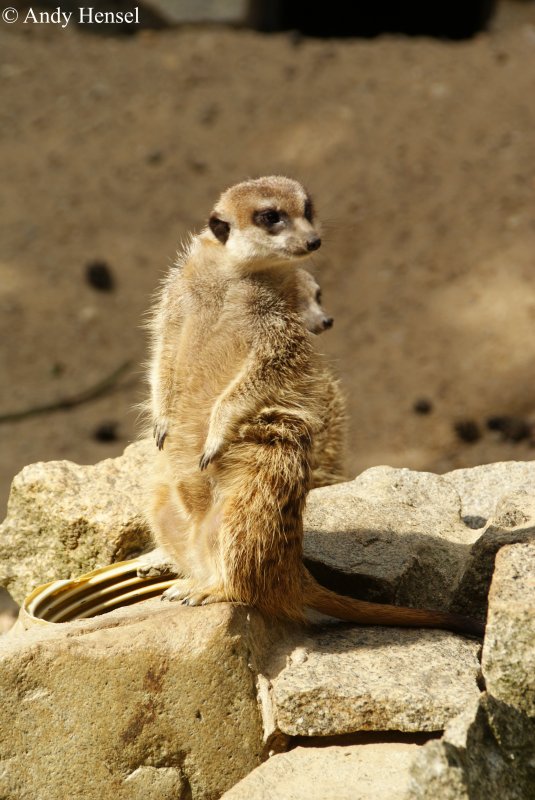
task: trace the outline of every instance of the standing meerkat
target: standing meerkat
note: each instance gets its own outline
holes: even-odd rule
[[[155,433],[158,444],[148,517],[156,542],[171,556],[182,576],[165,592],[167,597],[191,605],[228,601],[254,606],[271,616],[304,622],[306,607],[357,623],[441,627],[480,633],[480,624],[453,614],[372,603],[341,596],[319,585],[302,563],[303,509],[311,481],[314,434],[321,426],[324,397],[324,371],[300,316],[297,265],[321,245],[311,200],[299,183],[280,176],[242,182],[222,194],[210,217],[208,227],[190,241],[179,266],[169,275],[154,317],[153,365],[151,378]],[[175,368],[160,372],[170,355]]]
[[[344,471],[345,453],[345,446],[347,435],[347,414],[345,400],[339,383],[329,369],[324,366],[321,382],[321,414],[319,427],[314,429],[311,462],[312,475],[311,489],[347,480],[347,476]],[[333,318],[326,315],[322,305],[322,295],[320,287],[314,277],[302,267],[296,267],[297,285],[297,311],[305,328],[312,333],[320,334],[333,326]]]
[[[180,309],[182,300],[180,275],[183,265],[180,257],[166,279],[151,321],[153,348],[153,356],[151,366],[151,417],[153,421],[153,433],[159,449],[163,448],[169,425],[169,411],[173,405],[177,353],[182,316]],[[344,469],[347,422],[346,403],[338,381],[329,369],[324,367],[321,383],[321,416],[314,432],[311,464],[312,468],[311,489],[348,480]],[[296,267],[296,310],[303,324],[308,331],[317,335],[331,328],[333,324],[333,318],[327,315],[322,305],[321,289],[314,277],[302,267]]]

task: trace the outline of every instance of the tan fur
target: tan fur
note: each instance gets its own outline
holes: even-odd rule
[[[341,471],[340,456],[344,414],[338,383],[324,369],[300,314],[299,261],[319,245],[306,192],[299,184],[286,178],[270,177],[237,185],[224,192],[215,207],[209,227],[195,237],[164,285],[153,319],[153,364],[151,378],[154,425],[160,450],[156,455],[152,496],[148,516],[157,543],[169,553],[183,575],[165,594],[189,604],[230,601],[252,605],[270,615],[302,621],[306,606],[355,622],[469,628],[469,623],[447,614],[370,604],[337,595],[318,585],[302,564],[303,508],[316,469],[316,483]],[[333,431],[325,417],[326,407],[334,410],[341,426]],[[332,446],[331,467],[319,464],[317,446],[327,453]]]
[[[175,374],[179,333],[183,316],[180,274],[183,266],[180,261],[169,274],[162,287],[151,323],[153,346],[151,373],[151,418],[153,422],[153,433],[158,443],[162,444],[167,434],[176,389]],[[339,382],[328,368],[322,365],[323,372],[320,382],[321,395],[318,422],[313,431],[312,466],[312,489],[347,480],[345,469],[347,422],[346,404]],[[305,328],[312,333],[320,334],[332,326],[332,317],[328,317],[320,302],[320,288],[314,277],[303,268],[297,267],[296,272],[296,310]]]
[[[345,400],[339,382],[327,368],[323,368],[320,403],[320,423],[313,430],[313,442],[311,456],[311,484],[312,488],[330,485],[348,480],[345,467],[347,432],[347,414]]]
[[[344,466],[345,458],[345,445],[347,437],[347,414],[345,400],[338,381],[329,369],[323,366],[323,374],[321,378],[320,423],[313,431],[313,442],[311,458],[312,476],[312,487],[315,488],[347,480]],[[321,303],[321,290],[315,278],[300,266],[296,269],[297,283],[297,310],[305,328],[312,333],[319,334],[332,327],[333,318],[326,315]]]

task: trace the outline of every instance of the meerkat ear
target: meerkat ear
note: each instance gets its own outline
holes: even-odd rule
[[[230,230],[230,224],[220,219],[214,215],[212,215],[209,220],[209,226],[211,230],[218,240],[223,244],[225,244],[229,236]]]

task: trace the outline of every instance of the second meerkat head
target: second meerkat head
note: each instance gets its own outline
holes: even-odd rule
[[[279,176],[271,176],[246,181],[232,186],[221,195],[209,219],[209,227],[212,233],[237,261],[261,265],[280,264],[298,260],[308,256],[320,247],[321,242],[315,222],[312,200],[305,190],[297,181]]]
[[[319,334],[332,327],[334,322],[333,317],[328,317],[322,306],[322,294],[321,289],[314,277],[304,269],[299,269],[297,308],[306,329],[315,334]]]

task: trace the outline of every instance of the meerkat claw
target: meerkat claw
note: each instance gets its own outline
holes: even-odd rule
[[[160,422],[156,422],[153,428],[153,435],[155,439],[158,449],[162,451],[164,444],[165,440],[167,437],[167,426],[166,422],[158,421]]]
[[[200,459],[199,464],[201,471],[206,469],[222,451],[224,444],[223,440],[218,437],[209,437],[206,442],[204,451]]]
[[[211,464],[218,454],[219,450],[217,449],[210,450],[212,451],[207,450],[203,453],[200,459],[199,464],[200,470],[203,471]]]
[[[201,457],[199,463],[200,470],[203,471],[209,466],[213,459],[213,456],[210,456],[205,453]]]

